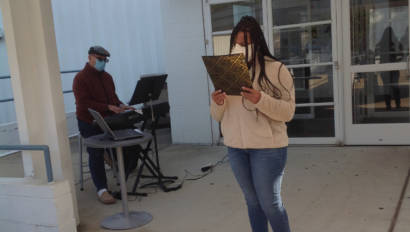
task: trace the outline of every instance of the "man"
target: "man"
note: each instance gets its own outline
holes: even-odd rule
[[[110,74],[104,71],[108,58],[110,54],[107,50],[100,46],[92,46],[88,52],[88,61],[83,69],[75,77],[73,83],[73,90],[76,101],[76,113],[78,121],[78,125],[81,135],[85,138],[102,133],[100,129],[92,124],[93,118],[87,109],[90,108],[96,110],[104,117],[117,113],[120,113],[128,109],[134,109],[126,105],[121,102],[116,94],[113,80]],[[89,166],[92,179],[97,189],[97,193],[100,201],[105,204],[114,204],[115,200],[112,195],[108,192],[104,161],[104,150],[100,149],[88,148],[89,158]]]

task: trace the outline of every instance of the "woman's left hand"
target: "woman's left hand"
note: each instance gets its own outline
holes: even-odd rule
[[[256,104],[260,101],[261,97],[261,95],[260,91],[253,89],[245,87],[242,87],[242,90],[241,95],[254,104]]]

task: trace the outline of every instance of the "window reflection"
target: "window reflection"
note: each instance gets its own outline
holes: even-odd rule
[[[273,22],[275,26],[295,24],[329,20],[331,19],[330,0],[273,0],[272,4],[273,10]]]
[[[326,24],[322,25],[305,27],[300,27],[285,29],[274,30],[274,40],[275,56],[279,57],[285,64],[306,64],[328,62],[332,62],[332,49],[331,26],[330,24]]]
[[[405,60],[409,52],[408,39],[408,23],[403,23],[408,21],[408,0],[351,0],[351,7],[350,11],[351,17],[351,42],[352,64],[367,64],[390,63],[399,62]]]
[[[295,91],[296,97],[296,103],[312,103],[333,102],[333,69],[331,65],[327,66],[316,66],[310,67],[296,68],[290,69],[294,76]]]
[[[239,21],[242,17],[247,15],[255,17],[260,25],[264,24],[263,23],[262,16],[262,7],[261,0],[249,0],[245,1],[240,1],[233,3],[228,3],[211,5],[211,15],[212,31],[215,32],[221,31],[232,30],[233,28]]]
[[[409,100],[409,76],[407,71],[403,70],[392,70],[392,71],[360,73],[353,74],[353,119],[353,124],[380,123],[406,123],[410,122]]]
[[[288,126],[288,132],[289,136],[293,138],[302,137],[335,137],[334,116],[334,106],[312,106],[310,107],[300,107],[296,108],[295,116],[293,120],[287,124]]]

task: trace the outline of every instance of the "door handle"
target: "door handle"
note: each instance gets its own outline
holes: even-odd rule
[[[333,65],[336,70],[339,70],[340,68],[339,63],[336,59],[334,62],[333,60]]]

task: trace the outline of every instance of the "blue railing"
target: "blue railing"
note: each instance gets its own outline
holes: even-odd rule
[[[72,73],[77,73],[81,71],[82,70],[71,70],[67,71],[62,71],[59,73],[63,74]],[[15,100],[12,98],[8,98],[4,99],[0,99],[0,103],[12,102]],[[12,77],[10,76],[0,76],[0,80],[5,79],[9,79]],[[63,94],[71,93],[74,91],[70,90],[65,90],[67,91],[63,91]]]
[[[49,147],[46,145],[0,145],[0,150],[13,150],[24,151],[22,150],[31,151],[43,151],[44,155],[47,176],[48,182],[52,182],[53,180],[53,175],[51,161]]]

